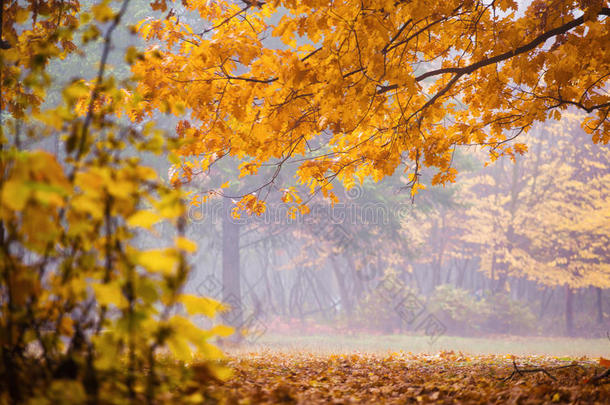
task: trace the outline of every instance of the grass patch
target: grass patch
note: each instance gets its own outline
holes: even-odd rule
[[[575,358],[586,356],[591,358],[610,357],[610,341],[603,339],[568,338],[558,337],[526,337],[508,336],[479,338],[442,336],[432,343],[430,338],[425,336],[399,335],[317,335],[303,336],[272,334],[266,334],[253,344],[246,346],[250,350],[263,349],[285,351],[305,351],[317,353],[347,353],[356,351],[374,353],[402,352],[423,353],[436,353],[440,351],[452,351],[478,355],[490,354],[541,355]]]

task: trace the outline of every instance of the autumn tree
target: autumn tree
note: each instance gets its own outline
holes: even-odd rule
[[[485,169],[465,181],[466,189],[462,196],[471,205],[462,218],[466,226],[461,241],[475,247],[475,255],[479,257],[481,270],[492,280],[491,291],[505,291],[508,277],[526,277],[543,285],[565,287],[566,333],[574,333],[573,312],[573,289],[591,286],[604,289],[610,287],[610,268],[608,264],[607,238],[609,225],[606,209],[608,202],[608,167],[610,159],[608,146],[579,141],[583,135],[579,126],[582,119],[581,113],[567,112],[563,120],[538,127],[535,135],[528,139],[534,153],[517,158],[514,163],[504,162]]]
[[[571,106],[584,112],[581,125],[597,143],[608,143],[610,102],[606,90],[609,69],[608,28],[610,11],[605,1],[535,1],[521,9],[515,1],[393,1],[335,2],[303,1],[233,2],[185,0],[180,4],[160,2],[161,8],[170,8],[166,18],[142,20],[137,31],[152,44],[133,68],[143,95],[143,112],[166,111],[182,118],[178,133],[186,143],[179,151],[180,156],[196,158],[196,171],[206,171],[215,160],[229,154],[244,159],[241,170],[245,174],[256,173],[263,163],[281,167],[292,161],[298,162],[297,178],[313,192],[320,191],[333,199],[331,182],[336,178],[349,186],[366,175],[378,180],[393,173],[400,165],[409,175],[413,193],[420,187],[420,175],[427,167],[434,168],[432,185],[453,181],[457,173],[451,162],[456,146],[481,144],[494,159],[503,154],[512,155],[525,152],[526,146],[512,141],[520,134],[529,131],[535,122],[559,117]],[[256,208],[256,199],[246,195],[245,208]],[[281,38],[283,47],[269,45],[269,37]],[[319,145],[329,146],[321,152]]]

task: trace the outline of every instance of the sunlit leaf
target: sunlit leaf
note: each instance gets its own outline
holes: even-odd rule
[[[183,294],[180,299],[188,313],[192,315],[195,314],[203,314],[209,317],[214,317],[217,313],[223,309],[223,307],[221,303],[211,298],[194,296],[194,295]]]
[[[143,210],[137,212],[128,218],[127,222],[130,226],[137,227],[141,227],[149,229],[154,225],[161,220],[160,216],[153,212],[149,210]]]

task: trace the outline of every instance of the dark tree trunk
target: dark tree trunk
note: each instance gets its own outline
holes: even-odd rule
[[[222,245],[222,276],[223,290],[222,301],[230,306],[230,310],[224,313],[223,318],[224,322],[229,325],[235,327],[236,332],[233,336],[233,340],[240,340],[242,336],[239,331],[243,326],[243,307],[241,297],[240,274],[240,254],[239,249],[240,237],[240,226],[236,219],[231,216],[232,205],[229,199],[225,198],[223,202]]]
[[[459,274],[456,281],[456,287],[461,288],[463,286],[468,266],[469,259],[465,259],[459,271]]]
[[[423,292],[424,288],[424,287],[420,281],[420,280],[417,275],[417,273],[419,270],[418,268],[414,266],[414,267],[411,273],[410,272],[411,277],[414,282],[413,284],[416,286],[416,290],[422,292]]]
[[[554,289],[549,289],[547,286],[542,294],[540,310],[539,314],[539,318],[542,319],[545,314],[549,304],[552,298],[554,293]]]
[[[565,288],[566,292],[566,306],[565,311],[566,333],[569,336],[574,336],[573,311],[573,290],[566,284]]]
[[[449,284],[451,283],[451,279],[453,267],[455,266],[455,260],[454,262],[454,266],[449,266],[448,267],[446,276],[445,280],[445,284]]]
[[[523,300],[526,294],[527,290],[526,280],[524,277],[520,277],[517,281],[517,297],[519,300]]]
[[[506,273],[506,269],[502,269],[504,270],[499,274],[497,284],[491,288],[489,288],[493,290],[493,294],[500,293],[506,291],[507,277]]]

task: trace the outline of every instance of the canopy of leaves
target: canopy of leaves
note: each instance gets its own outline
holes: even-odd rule
[[[139,34],[151,41],[151,47],[133,69],[146,100],[141,105],[150,113],[156,110],[168,111],[182,117],[186,107],[189,116],[178,125],[178,134],[187,141],[178,153],[192,158],[186,177],[194,170],[206,171],[218,158],[227,155],[252,158],[241,166],[242,174],[256,173],[261,164],[284,165],[293,160],[298,162],[297,179],[315,192],[331,193],[330,181],[341,178],[348,188],[356,181],[370,175],[375,181],[391,174],[401,165],[409,174],[413,193],[420,187],[419,175],[423,167],[437,168],[432,184],[453,182],[457,173],[451,162],[457,145],[484,145],[494,161],[501,154],[515,155],[526,151],[526,146],[509,142],[536,122],[560,117],[569,105],[587,112],[580,123],[596,142],[608,143],[610,100],[606,87],[610,66],[609,9],[604,1],[534,1],[524,10],[514,1],[381,1],[293,1],[243,2],[186,0],[163,19],[147,19],[138,26]],[[243,208],[257,207],[251,198]]]

